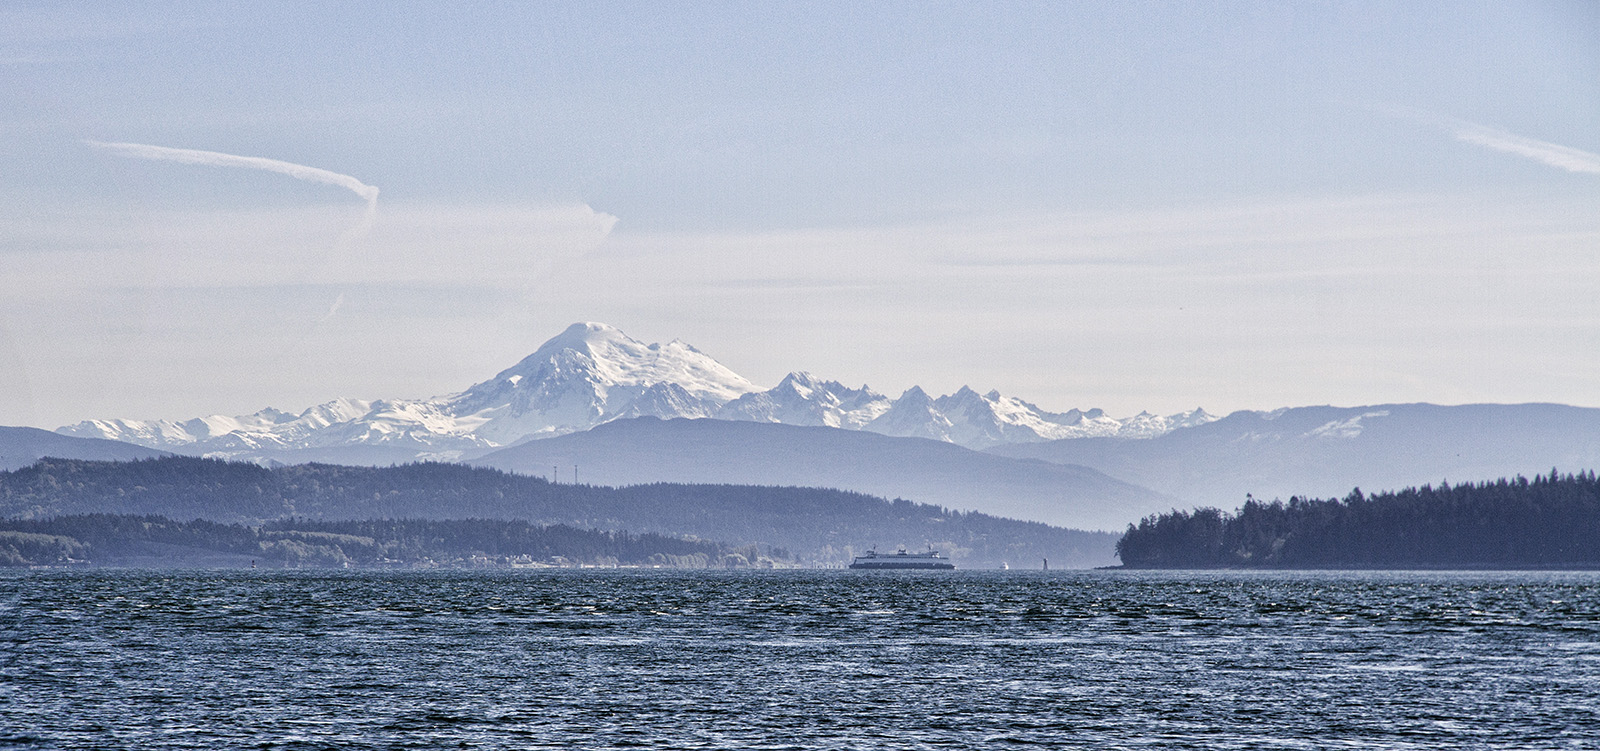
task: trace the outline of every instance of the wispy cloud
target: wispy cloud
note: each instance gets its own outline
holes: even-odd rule
[[[1600,174],[1600,155],[1570,147],[1517,135],[1503,130],[1417,108],[1369,105],[1368,109],[1393,117],[1425,124],[1450,132],[1457,140],[1524,157],[1575,173]]]
[[[1484,126],[1459,121],[1454,128],[1454,135],[1458,140],[1533,159],[1542,163],[1577,173],[1600,174],[1600,155],[1578,149],[1516,135]]]

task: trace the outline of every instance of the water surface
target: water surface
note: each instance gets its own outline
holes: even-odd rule
[[[411,572],[93,571],[0,573],[0,748],[995,748],[1036,745],[1057,748],[1515,748],[1600,747],[1600,573],[740,572],[607,571]]]

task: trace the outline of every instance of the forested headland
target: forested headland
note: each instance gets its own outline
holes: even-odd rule
[[[1126,568],[1291,568],[1380,569],[1505,568],[1600,569],[1600,482],[1593,471],[1562,475],[1553,469],[1549,475],[1452,486],[1446,483],[1368,495],[1356,489],[1343,499],[1318,500],[1293,497],[1288,502],[1249,500],[1233,514],[1209,507],[1151,516],[1130,527],[1117,545],[1117,553]]]
[[[736,551],[723,544],[656,535],[576,529],[564,526],[541,526],[518,521],[472,519],[447,521],[417,520],[325,521],[286,519],[256,526],[200,520],[178,521],[159,516],[90,514],[40,519],[0,519],[0,566],[95,564],[142,564],[183,563],[296,567],[615,565],[683,567],[742,567],[788,563],[788,551],[748,547]]]
[[[655,484],[617,488],[556,483],[497,470],[442,463],[416,463],[385,468],[311,464],[276,467],[189,457],[168,457],[125,462],[49,459],[0,475],[0,518],[29,521],[109,515],[116,517],[163,517],[162,525],[197,521],[259,529],[256,535],[284,531],[273,526],[292,520],[308,533],[310,523],[459,521],[466,520],[519,522],[538,527],[633,535],[643,539],[717,543],[718,559],[754,545],[766,557],[776,548],[798,565],[834,565],[872,547],[938,548],[966,567],[1033,564],[1044,558],[1061,567],[1111,564],[1115,535],[1074,530],[832,489],[725,485]],[[12,527],[13,533],[57,535],[84,542],[78,535]],[[382,535],[339,528],[319,531],[379,539]],[[579,559],[586,553],[550,553]],[[680,555],[664,547],[651,552]]]

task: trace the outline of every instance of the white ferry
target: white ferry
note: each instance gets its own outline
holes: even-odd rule
[[[948,559],[943,557],[936,551],[929,551],[925,553],[908,553],[904,548],[893,554],[880,554],[875,551],[870,551],[865,555],[855,557],[849,568],[872,570],[901,569],[950,570],[956,568]]]

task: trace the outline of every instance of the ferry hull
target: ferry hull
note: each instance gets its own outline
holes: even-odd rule
[[[848,568],[859,570],[951,570],[955,568],[953,564],[946,562],[879,561],[872,562],[859,562],[850,564]]]

